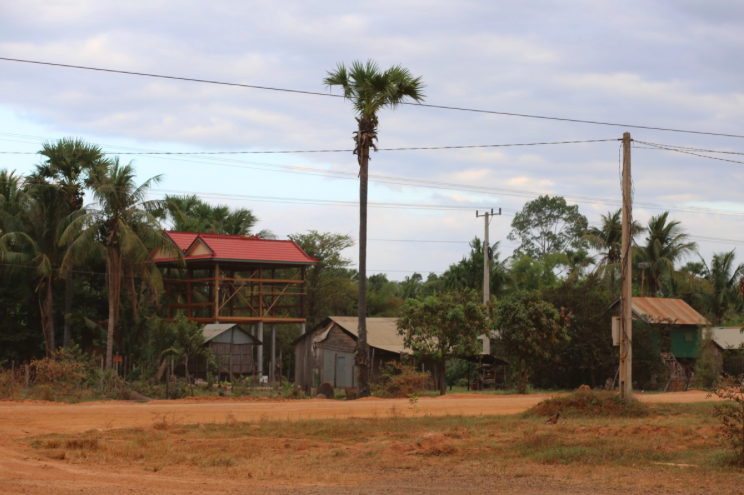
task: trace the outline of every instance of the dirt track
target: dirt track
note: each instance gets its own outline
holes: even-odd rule
[[[592,487],[574,483],[564,486],[560,480],[541,480],[536,486],[530,478],[512,479],[486,474],[481,478],[464,481],[438,473],[402,479],[378,479],[369,485],[352,487],[290,486],[280,480],[270,486],[246,485],[236,480],[207,478],[188,473],[174,477],[159,473],[145,473],[139,468],[106,470],[100,466],[71,463],[40,458],[23,442],[24,437],[48,433],[70,433],[101,429],[137,427],[148,428],[165,415],[181,423],[224,422],[229,415],[240,421],[316,419],[354,417],[385,417],[411,415],[413,411],[408,400],[365,400],[349,402],[322,400],[280,401],[219,399],[214,400],[153,401],[145,404],[106,402],[71,405],[37,402],[0,402],[0,494],[135,493],[409,493],[425,487],[432,493],[537,493],[594,493]],[[545,399],[546,395],[514,396],[453,395],[440,398],[423,398],[418,401],[419,414],[434,415],[493,415],[518,413]],[[643,401],[659,403],[706,401],[706,394],[698,392],[639,396]],[[432,476],[442,479],[432,487]]]

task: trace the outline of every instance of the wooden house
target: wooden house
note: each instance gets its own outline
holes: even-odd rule
[[[223,378],[236,375],[252,375],[258,372],[256,364],[256,349],[262,342],[238,325],[229,323],[227,324],[208,324],[204,326],[203,331],[205,346],[209,348],[214,356],[217,366],[217,375]],[[194,373],[198,376],[207,377],[207,364],[205,358],[199,358],[195,364]]]

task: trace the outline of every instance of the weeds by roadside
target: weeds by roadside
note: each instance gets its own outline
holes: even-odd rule
[[[552,397],[541,402],[526,412],[527,416],[553,417],[557,414],[564,418],[571,417],[623,417],[627,418],[638,417],[645,417],[651,414],[651,408],[633,398],[621,398],[618,394],[611,392],[597,392],[590,390],[580,390],[570,394]]]

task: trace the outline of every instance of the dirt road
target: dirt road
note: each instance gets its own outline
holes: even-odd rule
[[[325,400],[282,401],[217,399],[213,400],[197,400],[153,401],[148,403],[104,402],[71,405],[30,401],[20,402],[0,402],[0,493],[42,495],[52,494],[147,493],[170,494],[193,493],[249,493],[253,494],[314,493],[414,493],[425,488],[428,493],[517,493],[521,495],[555,493],[596,493],[596,486],[577,478],[568,481],[562,476],[538,476],[485,473],[465,480],[437,471],[402,477],[394,476],[370,480],[355,486],[317,486],[313,483],[281,480],[266,484],[206,475],[186,470],[173,474],[146,472],[135,463],[126,469],[44,458],[28,446],[25,437],[50,433],[70,433],[117,428],[141,427],[147,429],[165,416],[182,424],[193,423],[225,422],[228,417],[241,421],[316,419],[330,418],[411,416],[414,410],[407,399],[393,400],[372,399],[348,402]],[[434,398],[423,398],[418,401],[418,415],[502,415],[522,412],[548,396],[542,395],[516,396],[492,396],[463,394]],[[708,400],[703,392],[688,392],[657,395],[639,395],[641,400],[652,403],[697,402]],[[638,493],[608,486],[604,493]]]

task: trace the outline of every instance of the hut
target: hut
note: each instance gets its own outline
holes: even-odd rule
[[[212,352],[216,361],[218,377],[225,375],[229,377],[236,375],[250,375],[258,372],[254,350],[263,343],[238,325],[229,323],[227,324],[206,324],[203,329],[205,344]],[[194,371],[197,376],[207,376],[208,369],[206,359],[202,357],[196,361]]]
[[[713,349],[706,349],[713,354],[716,361],[718,370],[732,376],[738,376],[744,374],[744,336],[740,327],[712,327],[711,330],[713,339],[712,344]]]
[[[165,234],[181,252],[181,256],[157,249],[151,253],[152,261],[164,274],[166,317],[171,318],[183,313],[190,321],[207,324],[253,325],[257,339],[252,345],[257,346],[255,366],[260,374],[268,367],[269,380],[273,380],[276,361],[275,345],[276,325],[287,324],[299,326],[301,333],[305,332],[305,271],[317,261],[308,255],[293,240],[268,240],[252,236],[166,231]],[[263,354],[264,324],[270,325],[271,336],[270,365],[266,365]]]
[[[358,318],[332,316],[325,319],[312,330],[301,336],[292,343],[295,347],[295,383],[307,388],[313,386],[316,376],[319,383],[330,382],[336,387],[355,387],[356,376],[354,351],[358,337]],[[405,355],[412,355],[412,351],[404,346],[403,337],[399,335],[396,322],[398,318],[367,318],[368,342],[371,354],[370,381],[379,373],[382,366],[387,362],[401,359]]]

